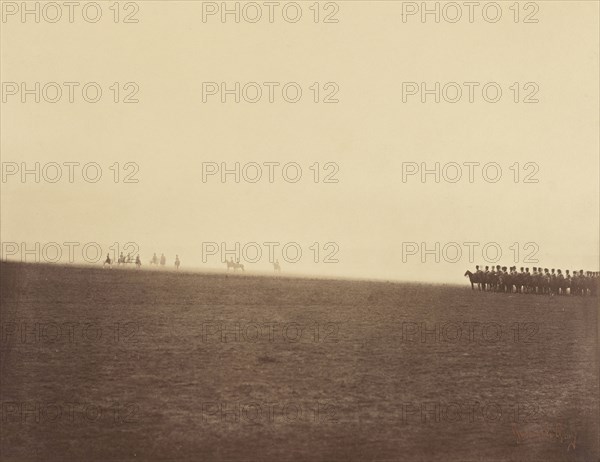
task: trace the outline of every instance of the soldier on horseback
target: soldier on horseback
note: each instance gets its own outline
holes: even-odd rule
[[[108,264],[110,269],[111,267],[112,269],[112,261],[110,257],[110,253],[109,255],[108,253],[105,262],[104,260],[103,267]]]
[[[556,284],[557,294],[560,295],[564,295],[565,293],[565,279],[560,269],[558,269],[557,272],[556,280]]]
[[[483,266],[477,265],[474,273],[467,271],[464,276],[469,276],[473,291],[476,283],[480,291],[492,291],[508,293],[513,293],[513,285],[515,293],[530,293],[554,295],[562,295],[597,296],[600,286],[600,272],[568,270],[563,274],[562,269],[533,267],[531,273],[529,268],[521,267],[518,271],[516,266],[485,266],[485,271],[482,270]]]
[[[489,266],[485,266],[485,270],[483,274],[483,289],[488,291],[491,290],[491,275],[489,270]]]
[[[558,275],[560,270],[558,269],[552,271],[555,271],[551,273],[551,287],[553,295],[559,295],[560,289],[560,283]]]
[[[579,279],[578,274],[576,270],[573,270],[571,280],[571,292],[570,290],[571,295],[579,295]]]

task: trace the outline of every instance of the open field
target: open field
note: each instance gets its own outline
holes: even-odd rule
[[[106,461],[139,460],[221,461],[598,461],[598,299],[472,292],[469,287],[372,282],[202,274],[1,263],[1,385],[2,421],[0,461]]]

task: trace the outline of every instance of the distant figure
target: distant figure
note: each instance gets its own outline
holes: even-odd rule
[[[136,256],[135,264],[137,268],[140,268],[141,266],[141,261],[139,255]]]
[[[121,252],[118,258],[118,265],[124,264],[125,262],[125,258],[123,254],[123,252]]]
[[[227,266],[227,271],[229,271],[229,268],[233,268],[234,273],[236,271],[238,270],[236,269],[241,269],[244,273],[244,265],[239,263],[239,259],[238,262],[234,262],[232,258],[230,258],[230,260],[226,262]]]
[[[175,266],[177,270],[179,269],[180,265],[180,261],[178,255],[176,255],[175,262]]]
[[[166,258],[163,253],[162,255],[161,253],[160,264],[161,266],[165,266],[166,262]]]
[[[279,272],[279,273],[281,272],[281,268],[279,262],[279,260],[276,260],[274,264],[274,270],[275,272]]]
[[[108,263],[110,269],[111,267],[112,269],[112,262],[110,258],[110,254],[107,254],[106,260],[104,261],[103,266],[104,268]]]
[[[128,253],[126,261],[127,264],[132,263],[133,263],[133,258],[131,257],[131,253]]]
[[[154,253],[152,259],[151,258],[150,264],[157,265],[158,265],[158,258],[156,254],[157,253]]]

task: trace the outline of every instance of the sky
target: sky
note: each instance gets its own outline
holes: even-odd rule
[[[263,16],[256,24],[248,21],[257,10],[246,9],[236,24],[234,16],[207,15],[221,3],[151,1],[120,9],[117,24],[110,2],[99,2],[103,16],[93,24],[76,11],[70,24],[66,7],[57,23],[47,22],[56,12],[40,10],[40,22],[6,8],[0,26],[0,73],[2,89],[0,153],[2,164],[0,227],[3,259],[68,260],[102,263],[105,253],[133,252],[147,265],[153,253],[164,253],[170,267],[177,253],[184,268],[225,269],[224,259],[240,260],[247,272],[272,271],[272,260],[279,260],[283,273],[463,283],[465,270],[484,265],[598,270],[599,253],[599,6],[594,2],[538,2],[539,11],[521,9],[517,23],[509,2],[502,2],[502,17],[493,24],[475,10],[472,23],[463,4],[461,19],[452,24],[452,10],[440,10],[440,23],[433,16],[407,15],[411,3],[347,1],[319,5],[318,23],[312,2],[299,2],[302,18],[288,23],[277,6],[270,24],[266,5],[257,1]],[[285,10],[292,20],[295,8]]]

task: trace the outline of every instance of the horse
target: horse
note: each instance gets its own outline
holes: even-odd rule
[[[535,291],[535,293],[539,294],[543,294],[544,292],[544,283],[545,279],[542,273],[538,271],[533,279],[533,283]]]
[[[244,271],[245,273],[244,265],[230,260],[231,261],[226,261],[227,267],[227,273],[229,270],[229,268],[233,268],[234,273],[237,269],[241,269],[243,273]]]
[[[590,295],[594,297],[597,297],[599,286],[600,284],[600,280],[597,275],[595,276],[593,275],[590,279]]]
[[[494,271],[488,273],[484,273],[484,276],[486,280],[488,290],[491,291],[497,292],[499,288],[499,275]]]
[[[512,283],[515,288],[516,293],[525,293],[527,289],[526,282],[526,278],[525,273],[515,271],[512,275]]]
[[[550,273],[544,273],[541,281],[542,283],[542,293],[546,294],[551,295],[551,278]]]
[[[568,281],[566,280],[562,274],[558,274],[556,280],[556,285],[557,295],[566,295],[566,290],[568,285]]]
[[[499,290],[502,292],[508,292],[512,293],[512,279],[510,273],[506,272],[507,273],[501,273],[499,276]]]
[[[481,292],[481,281],[478,274],[474,273],[470,272],[472,271],[467,270],[464,275],[464,276],[469,278],[471,285],[473,291],[474,289],[474,284],[478,284],[478,288]]]

